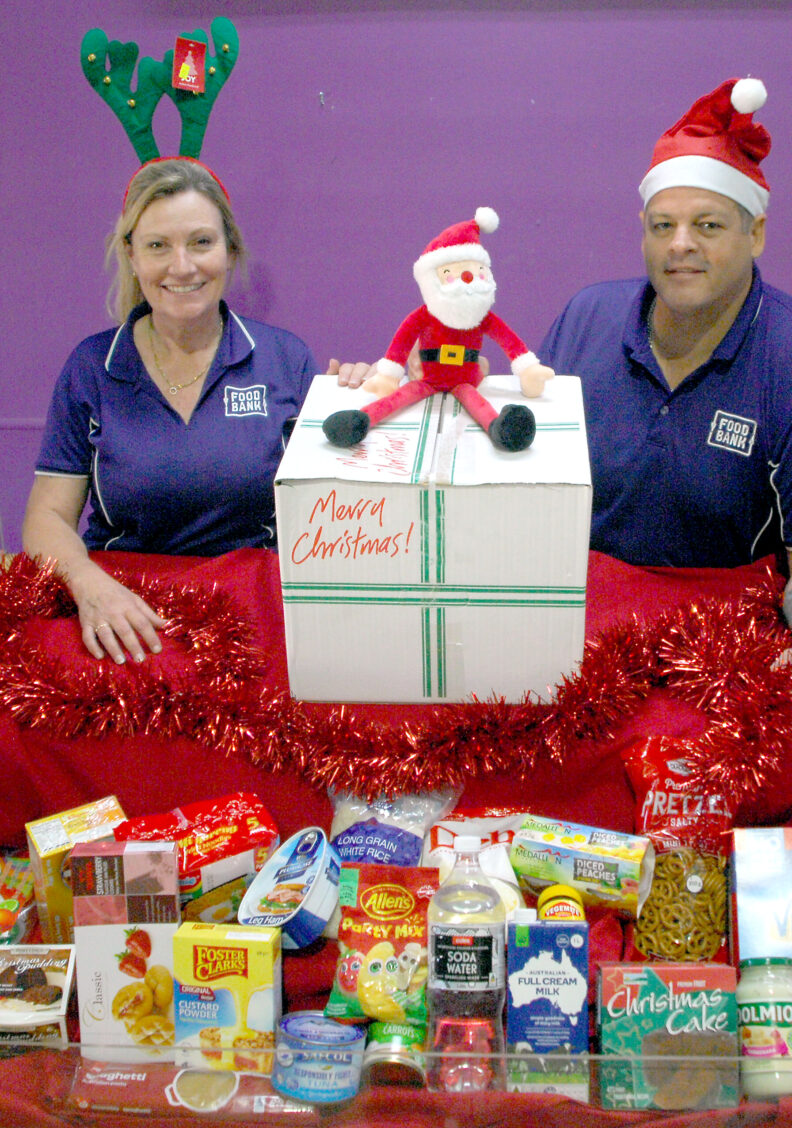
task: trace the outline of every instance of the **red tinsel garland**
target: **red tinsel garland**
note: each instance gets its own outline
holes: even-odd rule
[[[392,725],[372,721],[358,708],[307,706],[267,687],[264,655],[255,647],[253,629],[227,595],[191,584],[140,579],[135,590],[169,622],[164,634],[184,650],[183,672],[171,675],[149,664],[130,669],[106,663],[76,669],[25,640],[24,626],[33,617],[49,619],[75,617],[77,608],[55,573],[20,555],[0,577],[0,705],[19,723],[68,738],[156,733],[159,738],[182,735],[226,754],[243,754],[270,770],[296,769],[314,786],[347,788],[358,794],[391,793],[462,785],[469,779],[507,772],[521,780],[543,759],[562,765],[581,740],[605,740],[657,686],[701,710],[709,725],[702,737],[684,742],[701,785],[745,799],[787,768],[792,750],[792,666],[775,662],[790,640],[778,614],[779,584],[771,574],[738,597],[705,600],[664,613],[651,625],[634,618],[589,640],[579,672],[563,680],[549,705],[528,699],[514,706],[497,699],[436,707],[423,722]]]

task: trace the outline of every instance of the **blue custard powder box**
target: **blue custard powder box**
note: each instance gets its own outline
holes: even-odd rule
[[[737,964],[743,960],[762,958],[792,958],[792,827],[737,828],[733,832],[733,847],[730,869],[730,939],[732,963]]]
[[[589,1031],[587,998],[588,992],[588,923],[568,921],[536,921],[534,911],[516,910],[507,926],[507,1039],[509,1053],[508,1088],[513,1091],[558,1092],[584,1101],[588,1096],[588,1065],[576,1061],[570,1055],[587,1054]]]

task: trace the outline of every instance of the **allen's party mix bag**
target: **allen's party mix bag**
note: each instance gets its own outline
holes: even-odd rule
[[[427,911],[430,899],[439,886],[439,870],[427,867],[406,867],[367,863],[342,867],[339,886],[340,921],[338,934],[339,954],[335,977],[325,1012],[325,1016],[341,1021],[357,1022],[363,1019],[421,1024],[426,1023],[427,935]]]
[[[650,893],[627,937],[634,950],[627,957],[684,962],[727,961],[726,913],[727,893],[726,865],[734,814],[724,795],[715,790],[706,791],[693,780],[689,741],[666,737],[649,737],[628,747],[622,755],[636,801],[636,831],[648,836],[656,849],[655,867]]]

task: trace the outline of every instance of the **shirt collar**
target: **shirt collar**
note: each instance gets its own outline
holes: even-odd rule
[[[626,354],[645,366],[649,365],[652,355],[649,342],[648,325],[648,315],[656,295],[651,283],[647,280],[637,293],[629,309],[624,327],[623,346]],[[758,267],[754,263],[751,288],[734,322],[713,353],[708,364],[714,361],[731,361],[739,350],[759,311],[763,293],[763,285]]]
[[[148,303],[144,302],[134,308],[125,322],[120,326],[114,336],[105,359],[105,369],[113,378],[130,381],[136,379],[140,371],[140,357],[134,342],[133,331],[134,323],[151,311]],[[255,342],[238,316],[230,310],[225,301],[220,301],[220,310],[224,326],[216,360],[220,362],[218,370],[237,364],[247,358],[255,346]]]

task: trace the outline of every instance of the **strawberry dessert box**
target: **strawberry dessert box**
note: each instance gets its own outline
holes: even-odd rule
[[[71,856],[78,1000],[82,1057],[97,1060],[131,1062],[172,1059],[174,1036],[173,1007],[173,936],[179,924],[179,882],[177,846],[173,843],[103,841],[76,845]]]

